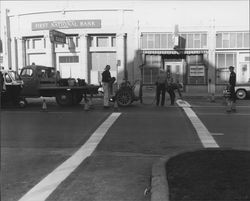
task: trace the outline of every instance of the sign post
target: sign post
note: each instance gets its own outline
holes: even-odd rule
[[[55,79],[57,76],[56,59],[55,47],[55,43],[64,44],[66,43],[66,34],[58,31],[56,30],[50,30],[49,33],[49,35],[51,43],[52,60],[52,62],[55,72]],[[56,83],[56,78],[55,80],[55,85]]]

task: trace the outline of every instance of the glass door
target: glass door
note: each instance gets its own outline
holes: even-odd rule
[[[165,62],[164,64],[164,68],[167,73],[168,77],[169,78],[173,78],[173,81],[177,83],[183,84],[183,63],[181,62]]]

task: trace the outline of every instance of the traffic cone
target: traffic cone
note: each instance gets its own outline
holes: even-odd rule
[[[118,104],[116,100],[114,102],[114,111],[118,111]]]
[[[42,107],[42,111],[47,111],[47,107],[45,99],[43,99]]]
[[[85,100],[84,109],[85,111],[89,111],[89,105],[88,100]]]

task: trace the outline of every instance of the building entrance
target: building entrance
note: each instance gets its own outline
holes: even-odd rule
[[[168,74],[168,78],[173,78],[173,81],[176,82],[183,84],[183,62],[171,62],[165,61],[164,64],[164,69],[167,73]]]

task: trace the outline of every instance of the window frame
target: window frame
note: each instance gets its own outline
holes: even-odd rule
[[[249,49],[250,47],[249,41],[250,36],[250,32],[248,31],[219,31],[217,32],[216,33],[216,49]],[[225,46],[225,42],[228,41],[228,46]],[[233,35],[235,35],[236,33],[236,37],[234,38]],[[233,42],[231,41],[234,39],[236,40]],[[235,45],[233,47],[232,43],[233,44]],[[227,36],[228,34],[228,38]],[[248,38],[247,36],[248,34]]]
[[[235,66],[236,68],[237,62],[237,53],[235,52],[216,52],[215,55],[215,66],[216,70],[215,75],[215,83],[218,85],[224,85],[228,83],[228,79],[226,79],[223,81],[221,80],[220,75],[221,72],[228,73],[228,77],[229,75],[229,71],[228,67],[231,65]],[[224,66],[222,67],[221,68],[218,64],[219,59],[219,55],[224,55]],[[233,64],[228,64],[227,61],[227,55],[233,55]]]

